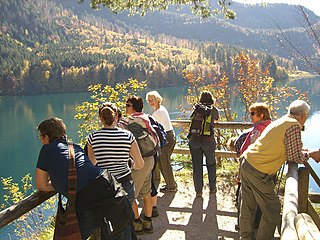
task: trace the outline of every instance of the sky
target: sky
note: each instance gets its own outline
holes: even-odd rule
[[[294,5],[301,5],[312,11],[318,16],[320,16],[320,0],[232,0],[235,2],[248,3],[252,4],[253,3],[284,3]]]

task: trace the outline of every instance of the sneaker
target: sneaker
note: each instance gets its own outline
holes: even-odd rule
[[[152,220],[150,220],[144,219],[143,224],[143,231],[146,233],[151,234],[153,233],[153,229]]]
[[[169,192],[177,192],[178,188],[177,190],[177,186],[170,188],[165,185],[164,187],[160,188],[160,192],[164,193]]]
[[[144,225],[140,218],[136,219],[134,219],[133,223],[134,229],[137,235],[141,235],[144,234],[144,230],[143,225]]]
[[[202,192],[197,192],[196,195],[196,197],[202,197]]]
[[[153,219],[154,217],[158,217],[159,215],[158,210],[156,206],[153,206],[152,211],[152,215]]]

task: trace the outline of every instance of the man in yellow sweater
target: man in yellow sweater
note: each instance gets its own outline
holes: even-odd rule
[[[264,130],[259,138],[252,144],[248,148],[242,155],[241,175],[242,187],[241,185],[242,202],[240,210],[240,239],[253,239],[253,224],[256,210],[258,205],[262,212],[262,215],[256,236],[256,240],[273,239],[276,226],[280,223],[280,210],[281,206],[277,195],[274,190],[274,186],[273,177],[285,161],[292,162],[302,163],[315,156],[315,151],[302,151],[301,130],[305,123],[309,115],[310,107],[307,103],[301,100],[296,100],[290,104],[287,114],[281,118],[273,122]]]

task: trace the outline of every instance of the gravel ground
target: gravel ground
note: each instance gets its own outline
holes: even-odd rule
[[[154,240],[158,239],[167,240],[206,240],[217,239],[221,240],[226,239],[238,239],[238,233],[235,229],[235,225],[237,221],[237,214],[234,202],[234,189],[227,187],[222,183],[218,184],[218,189],[217,193],[213,195],[209,195],[209,189],[204,189],[203,198],[195,197],[195,192],[191,183],[178,183],[179,189],[177,193],[159,193],[158,198],[158,205],[159,217],[153,218],[154,234],[145,234],[137,237],[141,240]]]

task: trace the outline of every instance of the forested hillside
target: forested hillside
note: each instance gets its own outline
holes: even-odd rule
[[[183,84],[182,73],[184,69],[205,74],[220,74],[225,71],[230,79],[234,79],[235,73],[231,57],[241,51],[245,51],[261,59],[261,65],[266,66],[271,61],[271,75],[277,79],[286,75],[284,68],[290,69],[294,67],[292,61],[263,53],[259,53],[220,43],[200,42],[172,37],[164,34],[151,35],[128,26],[118,20],[116,15],[109,13],[110,18],[102,18],[95,16],[96,12],[92,9],[92,13],[84,6],[74,6],[86,8],[87,14],[80,15],[75,14],[74,10],[58,1],[34,0],[1,0],[0,8],[0,94],[31,94],[78,91],[85,91],[89,85],[94,83],[111,84],[125,81],[131,77],[147,81],[150,86],[163,86]],[[69,3],[78,4],[74,1],[66,1]]]

